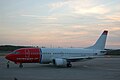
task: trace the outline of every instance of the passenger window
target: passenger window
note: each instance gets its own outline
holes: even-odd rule
[[[97,55],[97,53],[94,54]]]
[[[102,53],[106,53],[106,51],[99,51]]]

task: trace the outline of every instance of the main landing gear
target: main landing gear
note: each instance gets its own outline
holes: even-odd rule
[[[22,62],[21,64],[20,62],[19,68],[23,68]]]
[[[67,68],[68,66],[69,68],[73,66],[72,65],[69,61],[67,64]]]

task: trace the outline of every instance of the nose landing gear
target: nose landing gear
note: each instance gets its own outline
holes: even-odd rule
[[[23,68],[22,62],[21,64],[20,62],[19,68]]]
[[[7,68],[9,68],[9,60],[7,63]]]

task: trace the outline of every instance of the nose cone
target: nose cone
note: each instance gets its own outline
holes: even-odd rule
[[[9,54],[5,56],[6,59],[11,60],[11,54]]]

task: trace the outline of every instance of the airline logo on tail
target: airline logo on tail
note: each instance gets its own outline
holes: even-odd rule
[[[108,33],[108,31],[106,29],[103,33],[103,35],[107,35]]]
[[[104,50],[106,42],[106,40],[108,32],[106,29],[99,38],[94,45],[87,48],[88,49],[93,49]]]

